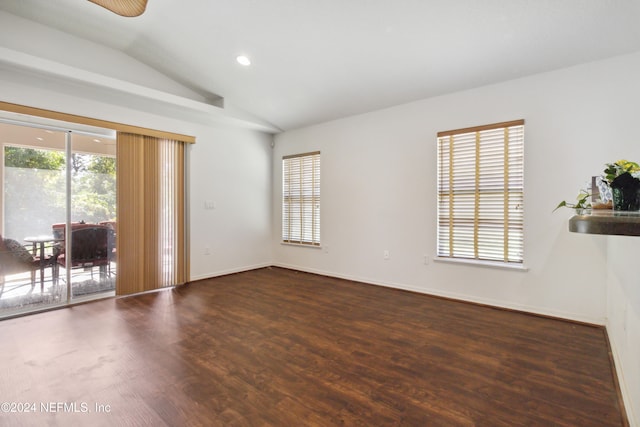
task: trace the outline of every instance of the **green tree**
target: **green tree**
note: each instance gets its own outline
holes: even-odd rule
[[[64,154],[60,151],[36,149],[17,147],[5,147],[5,166],[10,167],[32,169],[55,170],[63,170],[65,167],[65,159]]]
[[[115,177],[116,173],[116,161],[115,157],[99,156],[92,156],[89,162],[88,170],[94,173],[109,175]]]
[[[65,156],[63,152],[59,151],[18,147],[5,147],[5,178],[4,182],[5,200],[5,230],[10,236],[22,238],[27,235],[50,233],[51,223],[64,222],[66,207],[66,193]],[[116,166],[114,157],[89,154],[74,153],[71,162],[72,181],[71,206],[72,221],[98,222],[108,220],[114,220],[116,216]]]
[[[78,164],[82,163],[84,167],[74,174],[72,184],[72,218],[89,222],[96,222],[115,219],[116,214],[115,210],[116,204],[116,185],[115,158],[97,155],[83,154]]]

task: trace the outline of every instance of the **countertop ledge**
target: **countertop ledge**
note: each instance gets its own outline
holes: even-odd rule
[[[613,235],[640,236],[640,211],[624,211],[602,210],[585,210],[573,216],[569,221],[569,230],[573,232],[590,234]]]

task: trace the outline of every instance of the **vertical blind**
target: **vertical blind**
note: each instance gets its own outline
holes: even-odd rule
[[[437,256],[442,257],[517,263],[523,263],[524,195],[524,120],[508,122],[438,133],[438,199]]]
[[[185,240],[185,211],[184,142],[119,132],[117,136],[117,211],[118,229],[117,244],[118,270],[116,289],[118,295],[134,293],[184,283],[188,280],[187,273],[188,269]]]
[[[320,246],[320,152],[307,153],[283,157],[282,163],[283,177],[282,226],[282,242]]]

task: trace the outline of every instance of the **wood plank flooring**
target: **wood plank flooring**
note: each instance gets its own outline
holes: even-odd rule
[[[0,322],[0,401],[14,404],[0,411],[0,426],[61,425],[210,426],[623,426],[627,421],[620,409],[604,329],[489,308],[278,268],[267,268],[193,283],[179,288],[124,298],[106,300]]]

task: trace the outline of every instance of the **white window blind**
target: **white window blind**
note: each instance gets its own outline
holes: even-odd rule
[[[282,222],[282,242],[293,243],[320,246],[320,152],[314,152],[283,157],[282,163],[283,177]]]
[[[490,261],[504,263],[523,263],[523,239],[524,217],[523,201],[524,179],[524,120],[438,133],[438,202],[437,256],[442,257]]]

